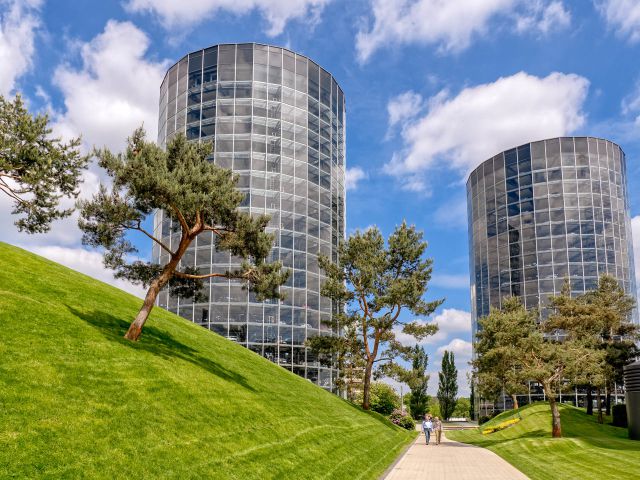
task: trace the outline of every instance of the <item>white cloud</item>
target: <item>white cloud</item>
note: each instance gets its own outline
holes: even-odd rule
[[[119,150],[124,147],[127,137],[143,123],[149,139],[155,140],[157,135],[157,125],[159,90],[162,79],[169,64],[167,60],[157,62],[144,58],[151,41],[146,34],[131,23],[111,20],[106,25],[104,31],[89,42],[81,45],[82,68],[78,70],[67,64],[63,64],[56,69],[53,82],[63,93],[65,110],[57,116],[54,130],[66,137],[82,135],[85,146],[105,146]]]
[[[389,127],[392,127],[399,123],[402,123],[416,116],[422,108],[423,104],[423,99],[421,95],[412,91],[408,91],[394,97],[388,102],[387,109],[389,117]]]
[[[455,354],[456,360],[470,359],[472,354],[472,343],[468,341],[459,338],[455,338],[445,345],[440,346],[437,350],[438,355],[443,355],[445,351],[453,352]]]
[[[448,339],[451,334],[456,333],[471,333],[471,316],[469,312],[452,308],[450,309],[444,309],[438,314],[430,320],[415,320],[419,323],[424,325],[431,324],[438,324],[438,332],[434,335],[428,337],[420,343],[423,345],[434,345],[442,342]],[[416,343],[415,338],[402,332],[400,327],[396,327],[394,330],[396,334],[396,339],[401,343],[405,345],[413,345]]]
[[[450,229],[462,229],[466,230],[468,226],[467,215],[467,202],[466,197],[453,198],[448,197],[446,202],[439,206],[434,213],[434,219],[439,226]]]
[[[435,273],[432,278],[430,284],[436,286],[445,288],[460,289],[469,289],[469,276],[466,274],[441,274]]]
[[[27,248],[33,252],[46,258],[109,284],[113,285],[127,292],[137,296],[143,298],[146,292],[144,288],[140,286],[134,285],[127,281],[119,279],[115,279],[111,271],[106,269],[102,262],[102,255],[94,251],[88,251],[82,248],[72,248],[57,246],[32,246]]]
[[[0,66],[0,94],[6,96],[13,93],[18,79],[30,69],[35,49],[34,45],[36,33],[40,25],[39,10],[42,0],[0,0]]]
[[[287,23],[291,20],[302,20],[312,24],[318,22],[323,9],[332,0],[193,0],[187,3],[180,0],[129,0],[125,6],[127,10],[134,12],[150,12],[158,16],[163,25],[168,29],[175,29],[200,23],[211,18],[221,11],[225,11],[237,15],[245,15],[255,10],[259,11],[268,24],[266,32],[268,36],[276,36],[282,33]]]
[[[605,19],[609,27],[619,35],[628,38],[630,42],[634,43],[640,41],[640,3],[636,0],[604,0],[595,2],[601,14]]]
[[[354,190],[358,187],[358,182],[366,178],[367,176],[366,172],[362,168],[358,167],[347,168],[345,175],[345,186],[346,190]]]
[[[527,7],[527,11],[522,15],[517,16],[516,23],[516,29],[520,32],[527,32],[536,31],[541,34],[545,35],[553,31],[567,28],[571,22],[571,14],[565,7],[561,1],[553,1],[547,4],[540,0],[532,1]]]
[[[543,78],[520,72],[512,76],[500,78],[494,82],[463,89],[458,95],[452,96],[445,90],[428,100],[429,107],[425,114],[407,123],[402,130],[403,150],[395,153],[385,168],[386,172],[400,178],[406,185],[426,185],[425,180],[419,176],[427,170],[442,166],[466,173],[491,156],[505,149],[534,140],[565,135],[581,127],[586,122],[582,109],[588,91],[589,81],[583,77],[573,74],[553,73]]]
[[[387,45],[403,45],[412,44],[435,45],[441,53],[454,53],[466,49],[471,43],[474,37],[484,36],[489,30],[489,22],[500,15],[512,24],[513,17],[530,18],[529,23],[539,31],[546,33],[555,27],[565,25],[571,18],[561,2],[556,0],[550,2],[539,0],[532,4],[529,0],[385,0],[371,0],[371,8],[374,19],[370,30],[359,30],[356,40],[356,47],[359,60],[363,62],[369,59],[376,50]]]

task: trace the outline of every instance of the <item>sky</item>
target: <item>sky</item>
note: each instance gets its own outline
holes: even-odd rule
[[[48,112],[55,132],[65,138],[81,135],[86,152],[97,145],[121,150],[128,135],[142,123],[152,139],[156,136],[159,86],[167,68],[190,51],[224,42],[260,42],[286,47],[310,57],[333,74],[345,93],[347,104],[347,233],[377,225],[387,237],[403,219],[423,231],[435,269],[425,299],[446,299],[435,315],[420,321],[437,322],[441,331],[423,342],[430,356],[430,393],[437,390],[437,374],[444,349],[455,352],[461,394],[466,394],[471,344],[465,181],[469,172],[482,161],[503,150],[530,141],[571,134],[603,137],[620,144],[626,153],[637,275],[640,280],[640,3],[636,0],[197,0],[48,1],[42,0],[0,0],[0,95],[22,94],[32,112]],[[142,289],[114,279],[102,265],[100,253],[83,247],[76,216],[57,222],[49,234],[28,236],[15,231],[8,198],[0,198],[0,240],[18,245],[141,296]],[[85,173],[81,196],[87,197],[96,192],[103,175],[94,165]],[[149,258],[150,243],[134,237],[141,258]]]

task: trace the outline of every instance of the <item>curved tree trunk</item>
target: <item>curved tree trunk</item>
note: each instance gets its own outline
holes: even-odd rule
[[[153,307],[158,294],[162,288],[166,285],[173,276],[176,269],[181,259],[191,242],[192,238],[183,234],[180,244],[176,253],[172,256],[170,261],[166,264],[161,273],[156,279],[151,282],[142,306],[128,330],[124,336],[127,340],[136,341],[140,338],[143,326],[146,322]]]
[[[517,399],[517,395],[516,394],[512,394],[511,396],[514,410],[519,408],[519,404]]]

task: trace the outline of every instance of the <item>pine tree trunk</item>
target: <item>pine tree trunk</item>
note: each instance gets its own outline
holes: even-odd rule
[[[543,388],[545,392],[547,398],[549,402],[552,415],[552,438],[562,438],[561,425],[561,420],[558,405],[556,400],[555,393],[550,385],[543,384]]]
[[[365,370],[363,385],[363,402],[362,406],[364,410],[370,410],[370,395],[371,375],[372,371],[373,363],[368,361]]]
[[[183,235],[180,244],[176,253],[172,256],[170,261],[165,265],[161,273],[156,279],[151,282],[142,306],[128,330],[124,336],[127,340],[136,341],[140,338],[143,328],[155,303],[157,296],[160,291],[169,281],[172,277],[181,259],[193,239]]]
[[[519,408],[519,404],[517,399],[517,395],[516,394],[512,394],[511,396],[514,410]]]
[[[593,415],[593,404],[592,391],[592,387],[591,385],[587,385],[586,406],[586,411],[587,415]]]
[[[129,328],[124,337],[125,338],[132,341],[137,341],[142,333],[142,329],[147,320],[150,313],[153,308],[155,301],[160,290],[159,281],[157,280],[150,285],[141,308]]]
[[[597,388],[596,392],[597,396],[597,412],[598,410],[597,420],[599,424],[603,424],[603,415],[602,408],[601,393],[601,389]]]
[[[608,383],[605,387],[605,414],[607,415],[611,415],[611,391]]]

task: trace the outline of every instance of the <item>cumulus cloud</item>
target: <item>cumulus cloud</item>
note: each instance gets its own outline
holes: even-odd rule
[[[427,112],[404,125],[401,133],[404,148],[394,154],[391,161],[385,165],[386,172],[397,177],[405,184],[416,185],[427,184],[420,176],[430,169],[443,166],[466,174],[484,160],[501,151],[533,140],[564,135],[574,131],[585,124],[585,116],[582,109],[590,85],[586,78],[573,74],[554,73],[542,78],[520,72],[511,76],[500,78],[494,82],[466,88],[453,97],[448,91],[443,91],[428,100]]]
[[[513,16],[527,21],[529,25],[538,31],[546,33],[559,26],[565,26],[570,20],[570,16],[561,1],[555,0],[550,2],[539,0],[532,3],[528,0],[456,0],[371,0],[373,23],[369,30],[359,30],[356,40],[356,47],[359,60],[363,62],[368,60],[375,51],[383,46],[412,44],[435,45],[441,53],[455,53],[467,48],[475,37],[483,37],[489,30],[489,24],[494,18],[502,16],[508,22],[513,22]]]
[[[636,0],[604,0],[600,1],[596,0],[596,5],[601,14],[605,19],[609,27],[619,35],[626,38],[633,43],[640,41],[640,3]]]
[[[223,11],[238,15],[244,15],[257,10],[267,22],[268,26],[266,33],[270,36],[276,36],[282,33],[287,23],[291,20],[302,20],[312,24],[318,22],[323,9],[332,0],[197,0],[188,2],[188,6],[181,0],[129,0],[125,5],[126,9],[132,12],[149,12],[157,16],[167,29],[174,29],[197,24],[213,17],[218,13]]]
[[[398,124],[415,117],[420,111],[422,109],[423,99],[421,95],[412,91],[407,91],[391,99],[388,103],[387,108],[389,119],[389,127],[392,127]]]
[[[454,334],[467,333],[471,333],[471,313],[466,311],[453,308],[449,309],[444,309],[430,320],[416,320],[422,324],[438,324],[438,331],[435,335],[428,337],[421,343],[425,345],[436,345],[448,339],[450,335]],[[401,332],[401,328],[397,327],[395,331],[397,340],[404,345],[415,345],[415,338]]]
[[[470,359],[472,354],[472,343],[468,341],[459,338],[455,338],[445,345],[440,346],[437,350],[438,355],[443,355],[445,351],[454,352],[456,359]]]
[[[35,49],[35,37],[40,24],[39,9],[43,0],[0,0],[0,66],[0,94],[6,96],[13,93],[18,79],[30,69]]]
[[[358,187],[358,182],[366,178],[367,177],[366,173],[362,168],[358,167],[347,168],[345,175],[345,186],[346,190],[354,190]]]
[[[64,99],[64,111],[56,116],[55,130],[65,136],[82,136],[86,146],[106,146],[119,151],[133,130],[143,124],[150,139],[155,140],[157,132],[159,89],[169,62],[148,60],[145,56],[150,45],[150,41],[146,34],[131,23],[111,20],[106,25],[104,31],[89,42],[81,45],[80,50],[82,66],[79,70],[66,63],[56,69],[53,82],[62,92]]]
[[[547,4],[541,0],[531,2],[527,5],[525,13],[517,16],[516,23],[516,29],[520,32],[529,32],[533,31],[545,35],[552,31],[555,31],[567,28],[571,22],[571,14],[565,7],[561,1],[553,1]]]

